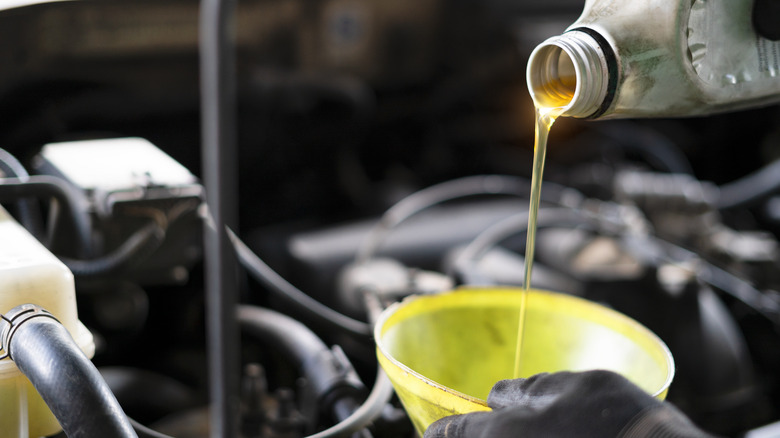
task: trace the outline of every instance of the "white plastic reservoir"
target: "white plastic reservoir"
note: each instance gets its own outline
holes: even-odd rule
[[[69,331],[83,352],[91,359],[95,349],[92,335],[78,319],[73,276],[64,265],[5,211],[0,206],[0,315],[19,305],[30,303],[38,305],[52,313]],[[59,432],[61,427],[26,377],[21,373],[8,357],[0,361],[0,435],[5,438],[23,438],[47,436]]]

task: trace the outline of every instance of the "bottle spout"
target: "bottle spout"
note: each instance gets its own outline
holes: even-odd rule
[[[596,38],[591,35],[591,31],[574,30],[552,37],[537,46],[530,56],[527,67],[527,84],[536,107],[562,108],[562,115],[581,118],[596,117],[605,111],[609,105],[608,86],[610,79],[610,68],[605,50]],[[609,54],[612,48],[607,48]]]

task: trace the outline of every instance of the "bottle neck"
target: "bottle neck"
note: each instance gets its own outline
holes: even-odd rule
[[[608,97],[609,86],[610,76],[616,74],[616,69],[610,69],[608,55],[613,52],[606,42],[602,41],[608,47],[603,47],[589,31],[573,30],[548,39],[535,48],[529,59],[527,69],[527,85],[537,107],[563,108],[562,115],[581,118],[591,117],[606,110],[603,105]]]

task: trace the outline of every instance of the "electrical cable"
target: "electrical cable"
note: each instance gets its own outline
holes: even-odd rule
[[[372,389],[364,403],[346,419],[327,429],[312,435],[306,438],[326,438],[346,436],[367,426],[382,414],[383,410],[394,394],[394,389],[389,379],[382,369],[379,367]]]
[[[312,435],[308,438],[324,438],[340,436],[345,436],[364,428],[380,416],[384,407],[390,400],[394,392],[392,385],[381,367],[377,373],[374,385],[366,400],[361,406],[345,419],[330,428]],[[304,336],[300,335],[291,336],[289,331],[295,327],[289,327],[289,323],[283,324],[284,328],[277,327],[271,322],[276,319],[267,320],[272,316],[270,311],[261,312],[262,309],[249,306],[239,306],[239,320],[245,328],[259,328],[255,324],[262,323],[263,327],[275,330],[279,335],[274,337],[279,343],[283,344],[284,350],[303,361],[309,362],[307,358],[313,350],[320,350],[325,347],[319,339],[312,339],[313,334]],[[243,247],[247,251],[251,252],[233,233],[229,231],[231,238],[239,251]],[[282,315],[276,314],[298,325],[296,321]],[[299,333],[304,330],[295,329],[295,333]],[[369,328],[369,324],[361,323],[367,328]]]
[[[239,386],[239,331],[235,313],[238,300],[238,291],[235,261],[225,231],[226,226],[236,226],[237,218],[236,196],[237,180],[236,163],[237,157],[235,136],[236,128],[235,113],[236,109],[235,56],[231,38],[235,30],[234,24],[236,0],[201,0],[200,5],[199,28],[200,79],[202,144],[201,151],[202,173],[208,205],[208,219],[215,226],[204,227],[205,289],[210,410],[210,436],[214,438],[229,438],[238,436]]]
[[[346,420],[349,416],[359,408],[360,404],[355,399],[347,398],[342,398],[334,403],[333,410],[335,417],[339,422]],[[354,432],[349,436],[352,438],[373,438],[373,435],[367,427],[365,427]]]
[[[257,280],[298,308],[305,311],[310,315],[343,331],[361,337],[367,337],[371,335],[371,328],[368,324],[351,318],[336,311],[305,294],[277,273],[241,241],[232,230],[228,229],[227,232],[242,266]]]
[[[750,174],[732,182],[719,186],[720,194],[717,203],[718,209],[731,209],[750,206],[780,190],[780,160],[777,160]]]
[[[30,176],[28,172],[17,158],[4,149],[0,148],[0,172],[4,173],[6,177],[12,177],[25,178]]]
[[[350,318],[335,311],[313,299],[288,282],[268,266],[243,243],[232,230],[227,229],[227,234],[232,242],[241,263],[250,273],[254,277],[296,305],[321,319],[334,325],[343,330],[359,336],[370,336],[372,332],[371,325]],[[328,429],[317,433],[307,438],[325,438],[348,435],[365,427],[381,415],[382,411],[394,393],[392,385],[383,370],[379,368],[372,388],[365,402],[347,418]]]
[[[130,423],[137,434],[139,438],[173,438],[173,437],[156,431],[142,424],[131,418],[129,418]]]
[[[378,366],[374,384],[364,403],[347,418],[330,428],[312,435],[306,438],[326,438],[346,436],[353,432],[363,429],[381,415],[385,407],[390,401],[395,391],[391,382],[382,368]],[[364,291],[364,304],[366,308],[371,326],[375,326],[383,309],[380,298],[369,291]]]
[[[483,195],[506,195],[528,197],[530,193],[530,182],[523,178],[501,175],[479,175],[461,178],[434,185],[411,194],[394,205],[384,213],[372,230],[366,235],[357,251],[356,258],[357,263],[364,262],[371,258],[389,232],[400,224],[414,215],[426,209],[444,202],[470,196]],[[574,190],[548,182],[545,186],[542,194],[544,201],[571,206],[576,206],[583,197]]]

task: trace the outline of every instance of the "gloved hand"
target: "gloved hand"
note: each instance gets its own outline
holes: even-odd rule
[[[677,438],[704,438],[709,436],[694,426],[687,418],[671,405],[657,400],[618,374],[608,371],[597,370],[578,373],[562,372],[551,374],[543,373],[525,379],[503,380],[495,384],[489,394],[487,402],[493,411],[446,417],[432,424],[424,434],[424,438],[485,438],[520,437],[524,438],[605,437],[643,438],[650,437]]]

